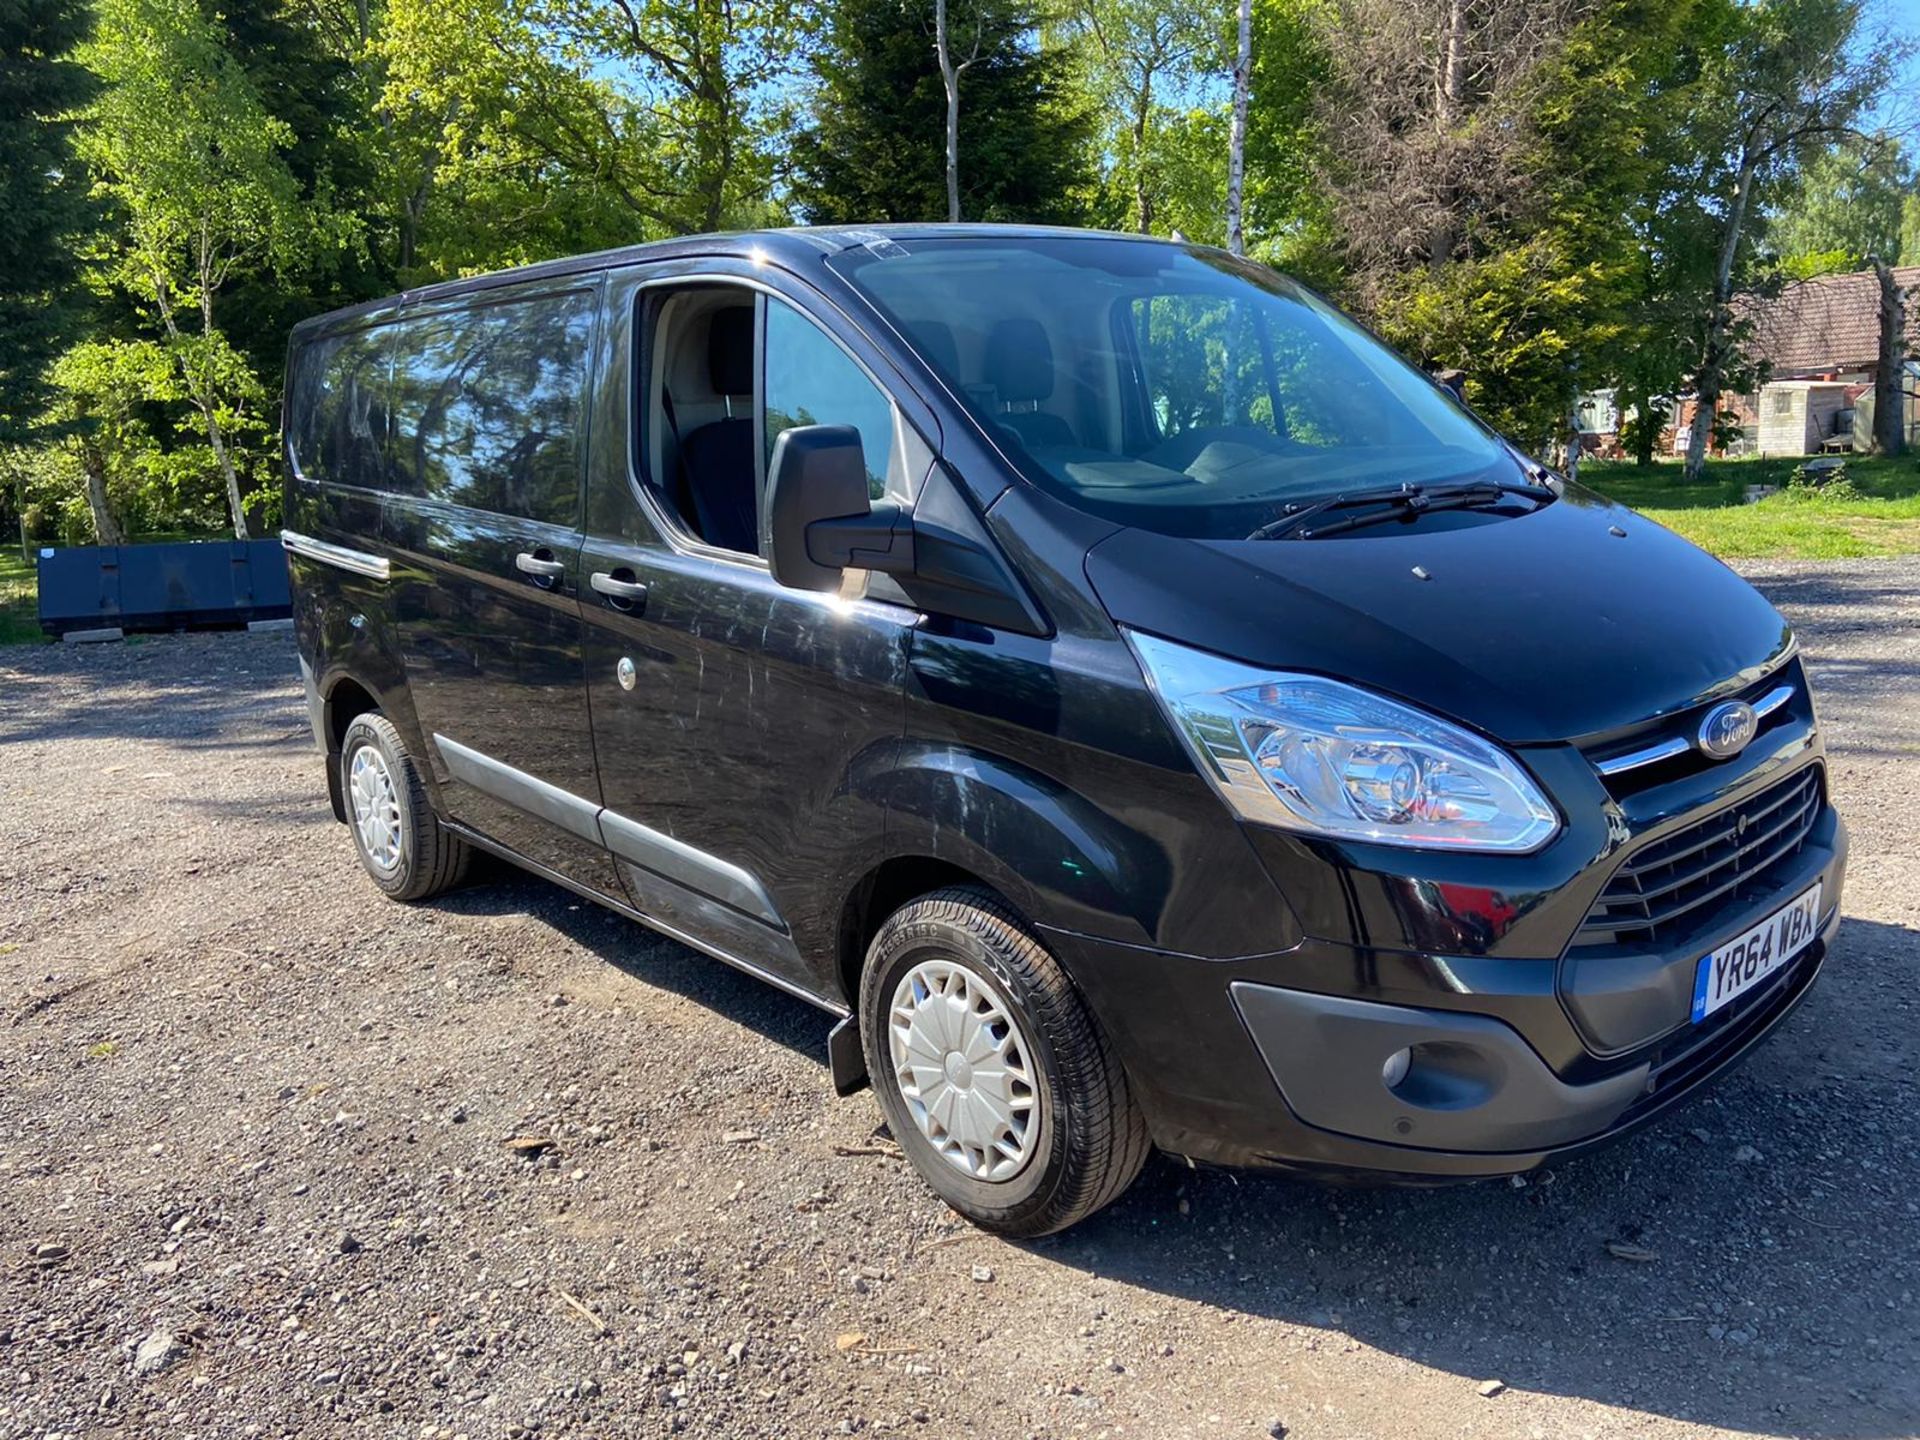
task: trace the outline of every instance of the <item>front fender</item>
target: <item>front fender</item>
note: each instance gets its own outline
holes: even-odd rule
[[[1172,885],[1172,866],[1162,847],[1041,773],[1005,758],[960,745],[908,742],[890,771],[877,779],[887,808],[889,849],[947,861],[982,877],[1037,922],[1139,944],[1151,944]]]

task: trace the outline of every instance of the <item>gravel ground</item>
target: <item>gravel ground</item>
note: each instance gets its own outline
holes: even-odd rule
[[[1834,786],[1855,830],[1846,925],[1822,985],[1769,1046],[1701,1103],[1619,1146],[1519,1184],[1432,1191],[1338,1190],[1153,1164],[1127,1200],[1066,1236],[1024,1247],[963,1228],[876,1139],[872,1096],[835,1099],[820,1058],[826,1025],[814,1011],[543,885],[497,869],[446,901],[408,910],[378,897],[327,812],[285,635],[216,635],[0,651],[0,1440],[64,1434],[481,1436],[922,1434],[932,1436],[1910,1436],[1920,1431],[1920,1054],[1914,985],[1920,953],[1920,848],[1910,806],[1920,748],[1920,585],[1909,562],[1757,567],[1754,574],[1802,628],[1832,734]]]

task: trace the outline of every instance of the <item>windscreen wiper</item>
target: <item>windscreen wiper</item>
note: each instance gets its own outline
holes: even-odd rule
[[[1552,490],[1540,485],[1488,481],[1434,490],[1413,482],[1392,488],[1350,492],[1327,497],[1294,510],[1255,530],[1246,539],[1261,540],[1294,536],[1305,539],[1348,531],[1406,514],[1475,507],[1518,495],[1543,503],[1557,497]],[[1314,517],[1342,509],[1364,509],[1364,513],[1342,518],[1310,529],[1302,528]]]

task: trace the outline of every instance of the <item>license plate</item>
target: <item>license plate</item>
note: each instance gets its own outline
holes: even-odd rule
[[[1767,979],[1813,941],[1818,926],[1821,885],[1817,884],[1746,932],[1704,956],[1698,964],[1690,1018],[1697,1023]]]

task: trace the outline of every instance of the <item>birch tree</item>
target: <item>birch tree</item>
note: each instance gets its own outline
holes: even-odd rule
[[[218,300],[227,281],[246,267],[280,268],[296,260],[324,228],[299,203],[299,192],[282,154],[292,133],[268,112],[193,0],[101,0],[97,32],[85,56],[106,85],[76,141],[101,190],[125,215],[120,244],[110,257],[111,274],[157,324],[221,478],[235,536],[249,535],[232,436],[246,420],[238,408],[248,389],[244,365],[218,326]]]
[[[1218,40],[1202,13],[1183,0],[1073,0],[1068,16],[1069,31],[1084,44],[1087,55],[1089,87],[1107,117],[1107,146],[1121,175],[1127,177],[1132,196],[1131,223],[1140,234],[1152,234],[1166,181],[1157,130],[1164,122],[1163,109],[1188,89],[1202,57],[1217,58]]]
[[[1233,75],[1232,117],[1230,127],[1226,209],[1227,247],[1233,255],[1245,255],[1245,238],[1243,218],[1247,117],[1252,65],[1252,0],[1239,0],[1236,55]]]
[[[948,0],[934,0],[935,51],[946,98],[944,143],[947,219],[951,224],[961,220],[959,169],[960,84],[965,71],[979,61],[982,53],[983,27],[978,7],[974,11],[974,22],[965,58],[956,60],[959,50],[954,41]]]

